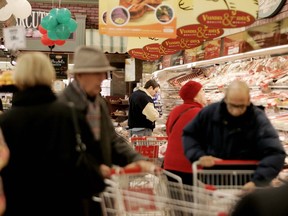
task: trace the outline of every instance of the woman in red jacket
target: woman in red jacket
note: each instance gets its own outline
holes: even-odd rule
[[[193,81],[189,81],[184,85],[182,86],[179,92],[180,97],[182,98],[184,103],[180,105],[173,108],[168,117],[166,124],[166,131],[168,138],[168,142],[167,149],[165,154],[164,163],[164,169],[173,173],[181,177],[184,184],[188,184],[192,185],[192,168],[191,164],[187,158],[185,157],[182,145],[182,131],[184,127],[189,122],[194,118],[197,114],[207,103],[204,92],[200,83]]]

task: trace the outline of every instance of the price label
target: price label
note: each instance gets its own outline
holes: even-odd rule
[[[24,26],[10,26],[12,27],[5,28],[4,27],[3,32],[5,47],[9,49],[14,50],[26,48],[26,41],[25,30]]]

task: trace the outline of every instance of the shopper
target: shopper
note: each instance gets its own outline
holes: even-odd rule
[[[166,133],[168,137],[168,143],[164,159],[164,169],[169,171],[181,177],[184,184],[192,184],[192,169],[190,161],[185,157],[183,148],[182,143],[182,134],[184,126],[195,117],[200,110],[205,106],[207,102],[205,96],[205,94],[200,83],[191,80],[181,87],[179,94],[183,100],[183,104],[179,105],[172,109],[168,117],[166,124]]]
[[[106,78],[107,72],[114,70],[116,69],[110,65],[108,60],[104,53],[94,47],[84,46],[79,46],[76,50],[74,56],[74,66],[71,72],[73,73],[75,78],[59,96],[59,100],[65,103],[72,102],[75,104],[75,108],[79,111],[79,113],[85,116],[96,141],[94,156],[98,157],[99,150],[101,152],[102,168],[104,165],[108,174],[110,169],[113,164],[130,168],[140,166],[144,172],[153,170],[155,166],[153,163],[146,161],[146,159],[133,149],[126,140],[115,132],[108,109],[107,104],[100,94],[101,86],[102,81]],[[100,208],[90,199],[86,201],[90,207],[90,215],[99,215]]]
[[[0,130],[0,171],[7,165],[9,160],[10,154],[9,148],[8,148],[3,136],[1,129]],[[5,192],[4,192],[2,179],[0,176],[0,215],[3,215],[6,209],[6,203]]]
[[[238,202],[234,208],[232,209],[231,216],[273,216],[281,216],[288,215],[288,208],[287,204],[288,194],[288,185],[286,182],[284,185],[277,187],[272,188],[258,189],[246,195],[241,199]]]
[[[224,100],[211,104],[200,111],[198,115],[183,129],[183,139],[184,151],[187,158],[192,162],[199,160],[201,165],[205,167],[210,167],[214,165],[215,161],[223,159],[240,159],[259,160],[259,163],[250,182],[244,185],[244,189],[249,189],[258,186],[269,184],[272,179],[276,177],[282,168],[284,163],[285,153],[276,131],[271,124],[265,113],[250,102],[249,88],[245,82],[239,81],[233,81],[226,90]]]
[[[155,128],[155,122],[159,117],[159,113],[155,107],[153,102],[153,98],[159,90],[160,86],[155,80],[151,79],[146,82],[144,86],[133,92],[129,98],[129,103],[128,124],[131,136],[135,135],[138,136],[151,136],[154,128]]]
[[[0,146],[7,144],[10,150],[10,159],[8,164],[1,172],[7,203],[6,216],[23,215],[37,216],[64,215],[71,215],[78,216],[85,215],[82,206],[81,193],[78,189],[78,185],[76,168],[76,156],[77,158],[75,131],[73,125],[70,108],[62,103],[57,102],[57,98],[51,90],[52,82],[55,78],[55,71],[47,55],[39,52],[29,52],[19,56],[14,74],[14,78],[18,91],[13,94],[13,107],[0,115],[0,125],[4,138],[0,137]],[[88,125],[85,120],[79,121],[79,125],[84,129],[82,136],[84,142],[88,145],[94,143],[94,139]]]

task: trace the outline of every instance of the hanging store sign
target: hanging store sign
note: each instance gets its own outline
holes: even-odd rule
[[[177,29],[177,33],[178,37],[185,38],[191,38],[203,40],[212,39],[221,36],[224,32],[225,31],[221,28],[212,28],[205,25],[199,24],[191,24],[193,25],[189,25],[183,26]]]
[[[135,59],[133,58],[127,58],[129,59],[125,59],[125,82],[129,82],[137,80],[136,79],[136,74]]]
[[[197,19],[201,24],[209,26],[213,26],[215,28],[237,28],[246,26],[250,25],[255,22],[255,18],[251,15],[247,13],[242,11],[226,10],[218,10],[216,11],[210,11],[199,15]]]
[[[164,55],[170,55],[175,53],[179,51],[174,49],[170,49],[163,47],[161,44],[157,43],[153,43],[155,44],[150,44],[143,47],[143,49],[145,52],[161,55],[161,56]]]
[[[13,50],[21,49],[26,48],[26,43],[25,30],[23,26],[10,26],[12,27],[5,28],[3,29],[3,33],[5,45],[6,48]]]
[[[107,26],[107,0],[99,0],[98,8],[99,12],[99,16],[98,19],[99,21],[98,26],[100,27],[98,27],[100,35],[101,34],[106,34]]]
[[[133,49],[136,48],[142,48],[147,45],[152,44],[158,43],[161,44],[166,38],[147,37],[128,37],[127,44],[127,50]]]
[[[177,38],[168,39],[162,42],[162,46],[169,49],[182,50],[186,49],[190,49],[200,45],[202,42],[203,41],[198,39],[194,39],[180,38],[179,37]]]
[[[160,55],[146,52],[141,48],[137,48],[129,50],[129,52],[128,52],[131,57],[143,60],[154,61],[160,58],[161,57]]]
[[[172,0],[166,0],[162,2],[162,0],[156,1],[141,1],[134,3],[134,1],[120,0],[121,1],[107,0],[102,2],[107,5],[106,19],[107,23],[105,30],[107,35],[114,36],[120,36],[143,37],[160,37],[165,38],[176,37],[176,16],[175,9],[176,1]]]
[[[258,16],[258,12],[259,8],[257,0],[247,0],[243,1],[235,0],[216,1],[206,0],[193,0],[194,7],[193,12],[199,23],[214,28],[237,28],[251,25],[255,21]]]

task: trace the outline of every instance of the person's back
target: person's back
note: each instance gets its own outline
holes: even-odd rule
[[[143,108],[144,110],[143,106],[145,107],[147,103],[147,98],[149,99],[145,92],[141,90],[136,90],[138,91],[133,92],[130,97],[129,100],[129,111],[130,109],[129,116],[129,127],[134,128],[149,128],[153,130],[155,125],[149,120],[148,120],[146,116],[142,114]],[[153,100],[150,100],[150,103],[153,103]]]
[[[206,103],[205,95],[202,89],[202,85],[200,83],[193,81],[189,81],[180,89],[179,94],[183,100],[183,104],[175,107],[173,109],[169,114],[166,124],[166,133],[168,137],[168,143],[164,159],[164,169],[169,171],[181,177],[184,184],[192,184],[192,167],[190,161],[185,157],[183,148],[182,143],[182,137],[183,129],[189,121],[190,121],[194,118]]]
[[[27,103],[27,101],[19,101],[19,108],[17,103],[12,109],[3,114],[0,118],[0,124],[7,143],[11,153],[11,157],[8,166],[4,168],[1,174],[3,179],[5,192],[7,201],[7,213],[4,215],[55,215],[55,213],[71,215],[80,215],[80,200],[75,199],[77,192],[75,178],[73,173],[73,169],[76,163],[72,163],[75,159],[75,153],[74,136],[69,132],[73,131],[69,107],[65,108],[64,105],[52,102],[50,97],[44,104],[34,104],[24,108],[23,103]],[[35,92],[41,89],[35,88]]]
[[[42,216],[61,215],[72,215],[79,216],[83,215],[81,199],[82,199],[81,193],[78,189],[77,173],[75,170],[76,159],[77,153],[75,149],[76,145],[75,131],[72,120],[71,109],[67,106],[57,101],[55,96],[51,89],[52,80],[55,76],[55,72],[50,62],[48,57],[40,53],[28,53],[18,58],[15,74],[15,83],[20,90],[13,95],[12,108],[0,116],[0,126],[4,136],[5,141],[10,151],[10,159],[8,164],[1,172],[7,203],[7,207],[5,215],[9,216],[20,215]],[[85,132],[82,137],[86,137],[86,131],[89,135],[89,128],[87,124]],[[93,140],[92,134],[90,134],[91,140]],[[79,122],[82,127],[86,126]]]

